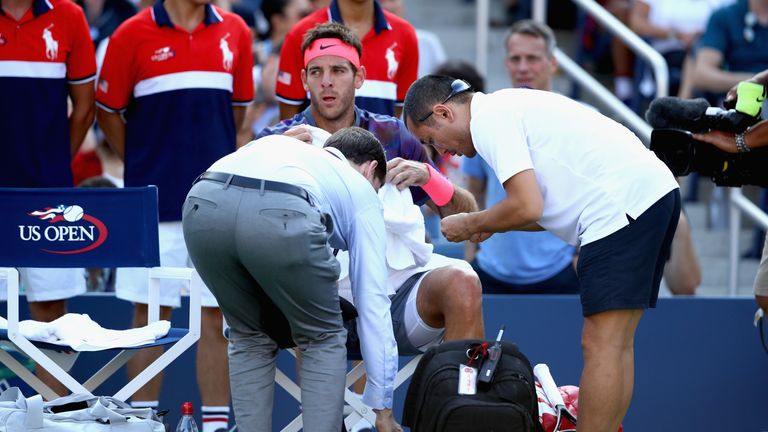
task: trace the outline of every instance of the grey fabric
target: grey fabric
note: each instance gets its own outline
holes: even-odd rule
[[[192,186],[183,209],[183,229],[191,259],[203,280],[215,296],[230,327],[229,358],[233,403],[238,429],[244,432],[270,431],[277,343],[270,337],[282,324],[275,318],[277,308],[287,319],[292,337],[302,353],[301,372],[302,405],[305,431],[335,431],[341,429],[346,358],[346,332],[342,325],[336,281],[339,275],[339,265],[327,244],[330,224],[327,216],[304,200],[289,194],[251,189],[203,180]]]
[[[409,277],[391,298],[391,305],[390,310],[392,318],[392,323],[399,355],[408,356],[422,354],[423,352],[412,344],[408,337],[408,330],[405,325],[404,319],[407,302],[410,293],[416,285],[416,282],[427,272],[420,272]],[[357,328],[355,320],[350,320],[344,324],[348,331],[348,339],[347,346],[350,351],[359,352],[359,337],[357,334]]]

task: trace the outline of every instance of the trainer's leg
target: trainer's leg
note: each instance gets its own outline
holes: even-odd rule
[[[164,351],[163,347],[154,347],[140,350],[131,358],[127,364],[127,372],[129,380],[133,379],[161,355]],[[136,392],[131,398],[132,402],[153,402],[158,401],[162,384],[163,376],[163,372],[160,372]],[[135,303],[133,320],[132,325],[134,329],[148,325],[148,309],[147,304]],[[160,306],[160,320],[171,320],[172,308],[164,306]]]
[[[584,366],[580,382],[578,431],[599,432],[616,432],[627,410],[632,396],[634,377],[634,334],[643,311],[639,309],[627,309],[625,310],[612,310],[585,317],[582,338],[582,345],[584,360]]]
[[[434,328],[445,328],[444,340],[473,339],[482,339],[484,335],[484,325],[482,311],[482,290],[478,276],[470,269],[465,269],[455,266],[447,266],[430,271],[424,278],[420,284],[416,302],[419,315],[426,324]]]

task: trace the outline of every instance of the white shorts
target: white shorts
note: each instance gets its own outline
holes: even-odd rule
[[[434,328],[425,323],[420,316],[417,309],[417,295],[423,280],[431,271],[431,270],[421,276],[409,293],[407,298],[403,316],[403,321],[405,325],[405,330],[408,340],[412,346],[423,352],[432,346],[437,345],[442,342],[445,331],[445,328]]]
[[[25,293],[29,302],[51,301],[67,299],[85,293],[86,289],[85,273],[83,268],[17,268],[20,275],[20,291]],[[7,283],[6,279],[0,279],[0,301],[7,301]]]
[[[181,221],[159,223],[159,232],[160,261],[162,266],[175,267],[193,267],[187,251],[183,236],[182,225]],[[118,298],[136,303],[144,304],[148,303],[148,269],[142,268],[118,268],[116,273],[115,290]],[[180,280],[162,280],[160,284],[160,305],[176,308],[180,306],[182,292],[188,294],[189,288],[185,282]],[[195,272],[191,284],[199,284],[201,291],[201,306],[206,307],[218,307],[215,298]]]

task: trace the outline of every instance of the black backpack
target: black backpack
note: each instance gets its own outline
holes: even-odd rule
[[[501,342],[502,354],[490,384],[478,382],[476,395],[458,395],[459,364],[468,364],[469,358],[484,341],[490,348],[494,341],[461,340],[447,342],[431,348],[425,353],[412,377],[406,396],[402,423],[414,432],[469,432],[474,431],[493,432],[543,432],[539,419],[538,406],[533,373],[529,360],[518,349],[512,342]],[[477,369],[480,359],[473,362]]]

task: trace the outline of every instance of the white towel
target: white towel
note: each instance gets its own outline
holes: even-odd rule
[[[58,339],[55,334],[55,330],[51,323],[42,322],[30,320],[19,321],[19,333],[27,339],[29,340],[36,341],[53,343]],[[7,320],[0,316],[0,328],[4,329],[8,328]]]
[[[325,130],[318,127],[307,125],[302,125],[307,128],[312,138],[312,145],[320,148],[324,147],[325,143],[331,134]]]
[[[140,328],[124,330],[105,329],[95,322],[86,314],[75,314],[69,313],[49,323],[27,320],[19,323],[20,333],[30,340],[46,342],[63,346],[70,346],[76,351],[96,351],[114,348],[139,346],[150,343],[166,335],[170,329],[170,321],[162,320]],[[0,324],[7,328],[7,322],[3,318]]]
[[[420,268],[429,263],[432,257],[433,246],[425,241],[425,230],[423,216],[419,208],[413,204],[412,198],[409,188],[399,192],[396,187],[390,184],[385,184],[379,191],[379,197],[384,209],[383,213],[386,231],[386,259],[388,270],[387,290],[390,295],[394,294],[403,282],[397,277],[391,276],[403,274],[402,270]],[[353,303],[349,278],[349,259],[347,251],[342,251],[337,256],[341,269],[339,280],[339,295]]]
[[[384,209],[384,218],[387,238],[386,253],[388,267],[394,270],[401,270],[413,266],[423,266],[429,261],[434,246],[425,242],[425,229],[423,216],[419,208],[413,202],[409,187],[400,191],[391,184],[387,183],[380,188],[379,197]]]

